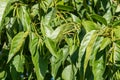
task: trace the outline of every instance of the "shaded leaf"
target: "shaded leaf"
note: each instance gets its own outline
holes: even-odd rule
[[[74,11],[74,8],[71,6],[59,5],[57,5],[57,9],[68,11]]]
[[[47,38],[45,40],[45,44],[46,46],[49,50],[51,54],[57,58],[58,58],[57,49],[55,42],[54,43],[51,39]]]
[[[120,20],[116,20],[118,21],[114,21],[112,25],[114,27],[119,26],[120,24]]]
[[[92,17],[92,18],[102,23],[103,24],[107,25],[107,21],[105,20],[106,19],[101,16],[95,14],[90,16]]]
[[[97,80],[104,80],[103,76],[105,69],[105,63],[106,65],[105,61],[106,63],[105,59],[106,61],[105,56],[107,55],[103,52],[97,52],[96,55],[94,62],[94,64],[92,66],[92,70],[94,75],[94,79]],[[98,77],[98,75],[99,75],[99,76]]]

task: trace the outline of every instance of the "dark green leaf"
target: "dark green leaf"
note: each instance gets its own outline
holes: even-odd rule
[[[57,9],[68,11],[74,11],[74,8],[71,6],[59,5],[57,5]]]
[[[107,25],[107,23],[106,19],[101,16],[95,14],[90,16],[92,17],[92,18],[102,23],[103,24]]]

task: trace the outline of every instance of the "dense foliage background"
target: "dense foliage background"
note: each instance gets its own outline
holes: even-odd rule
[[[6,8],[2,17],[0,28],[0,79],[3,80],[119,80],[120,78],[120,7],[119,0],[10,0],[7,4]]]

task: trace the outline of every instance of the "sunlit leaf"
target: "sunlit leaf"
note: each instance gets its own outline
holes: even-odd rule
[[[114,32],[114,36],[117,38],[120,38],[120,33],[119,29],[120,31],[120,26],[115,26],[114,30],[113,28]]]
[[[51,8],[49,12],[43,17],[42,21],[42,25],[48,26],[51,21],[54,17],[56,13],[56,9],[55,8]]]
[[[119,45],[116,43],[114,43],[114,54],[113,52],[114,56],[114,61],[116,65],[116,66],[120,67],[120,45]]]
[[[91,21],[82,21],[82,24],[86,31],[89,32],[93,30],[97,30],[101,28],[95,23]]]
[[[82,21],[78,18],[80,17],[78,17],[73,14],[71,14],[71,16],[73,20],[73,22],[80,23]]]
[[[1,71],[3,72],[0,72],[0,79],[4,78],[5,76],[5,71]]]
[[[22,23],[24,29],[25,30],[23,31],[30,30],[31,19],[29,13],[27,11],[25,6],[21,6],[19,10],[18,8],[18,13],[17,17],[21,19],[20,20]]]
[[[84,63],[84,74],[86,71],[86,67],[87,69],[88,62],[90,58],[91,54],[92,53],[94,48],[93,47],[97,38],[97,33],[95,32],[91,37],[90,43],[89,41],[87,48],[86,47],[86,51]]]
[[[113,16],[112,15],[111,8],[109,8],[103,17],[106,19],[107,23],[111,23],[110,22]]]
[[[24,43],[27,36],[28,36],[29,32],[27,30],[24,34],[24,32],[19,32],[13,39],[11,44],[11,48],[9,54],[7,64],[9,62],[18,51],[20,51],[20,50]]]
[[[111,40],[110,38],[109,38],[104,38],[100,46],[100,51],[107,47],[109,44],[110,46]]]
[[[51,62],[51,69],[52,69],[51,73],[54,79],[56,77],[58,70],[60,67],[62,63],[63,62],[59,59],[56,59],[53,55],[50,60]]]
[[[87,33],[84,37],[82,41],[79,49],[78,60],[78,66],[80,70],[80,79],[84,79],[84,73],[85,75],[83,67],[84,65],[83,58],[84,60],[83,56],[84,57],[86,50],[86,49],[88,45],[91,40],[92,37],[95,32],[95,30],[92,31]]]
[[[17,55],[14,57],[13,64],[15,67],[17,72],[23,72],[24,71],[24,67],[25,59],[23,55]]]
[[[39,51],[41,44],[39,43],[39,39],[36,35],[32,34],[35,36],[31,36],[31,40],[29,46],[30,51],[32,60],[33,62],[36,74],[38,80],[43,80],[47,69],[47,60],[43,60],[45,59],[42,57],[40,57]]]
[[[72,80],[76,77],[73,76],[75,76],[74,72],[75,70],[75,66],[71,65],[67,65],[69,66],[65,67],[62,73],[62,78],[65,80]]]

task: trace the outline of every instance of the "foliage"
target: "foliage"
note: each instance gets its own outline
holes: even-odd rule
[[[120,31],[119,33],[120,27],[120,9],[119,0],[9,0],[3,15],[0,27],[0,79],[3,80],[61,80],[119,80],[120,78]]]

